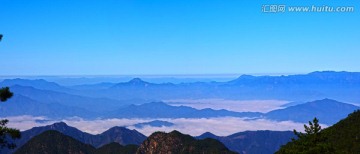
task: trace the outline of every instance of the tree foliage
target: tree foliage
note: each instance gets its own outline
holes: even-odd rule
[[[315,117],[312,122],[310,121],[309,120],[309,125],[304,125],[305,133],[298,132],[294,129],[294,133],[297,137],[297,139],[292,139],[292,141],[287,144],[286,145],[281,147],[281,149],[276,153],[280,154],[301,153],[308,154],[308,153],[312,154],[323,153],[333,153],[333,149],[330,143],[327,138],[323,133],[320,125],[319,124],[319,120]]]
[[[13,139],[17,139],[21,137],[21,134],[19,130],[12,128],[10,128],[6,127],[6,125],[9,121],[6,119],[2,119],[4,120],[0,120],[0,144],[1,148],[2,148],[6,147],[10,149],[14,149],[16,146],[15,144],[10,141],[9,142],[9,138]]]
[[[0,120],[0,148],[2,148],[6,147],[10,149],[12,149],[16,147],[16,145],[9,140],[11,139],[17,139],[21,137],[20,131],[16,129],[12,128],[9,128],[5,125],[9,122],[7,119],[2,119],[4,120]],[[0,89],[0,102],[4,102],[13,96],[13,93],[8,89],[10,88],[6,87]]]
[[[1,102],[5,102],[5,101],[13,96],[13,94],[9,89],[9,87],[4,87],[0,89],[0,100]]]

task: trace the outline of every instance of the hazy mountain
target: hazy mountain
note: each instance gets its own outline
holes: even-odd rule
[[[31,129],[21,132],[22,137],[18,140],[15,140],[17,147],[20,147],[30,140],[32,138],[46,131],[51,130],[55,130],[63,134],[71,137],[85,144],[89,144],[95,147],[100,147],[100,146],[114,142],[124,145],[134,144],[137,145],[141,144],[147,137],[135,130],[130,130],[126,128],[122,127],[114,127],[100,134],[94,135],[81,131],[74,127],[68,126],[65,122],[53,123],[55,124],[39,127],[35,127]],[[3,149],[0,153],[10,153],[10,151]]]
[[[188,135],[184,135],[177,131],[173,131],[169,133],[156,132],[151,135],[142,143],[137,151],[137,154],[160,153],[175,153],[179,154],[198,153],[223,153],[221,154],[235,153],[230,151],[220,142],[214,139],[209,139],[198,140]]]
[[[324,149],[324,147],[330,148],[332,153],[360,153],[360,138],[359,140],[360,134],[360,111],[358,110],[348,115],[348,117],[327,128],[323,130],[314,137],[323,138],[316,141],[312,140],[314,136],[309,136],[301,139],[294,142],[290,142],[281,148],[281,150],[277,152],[282,153],[319,153],[320,149]],[[321,119],[318,120],[321,122]],[[317,142],[316,144],[313,142]]]
[[[157,127],[169,127],[174,125],[175,124],[170,122],[158,120],[153,120],[155,121],[143,122],[145,123],[140,123],[133,125],[137,128],[142,128],[146,126]]]
[[[360,107],[353,105],[339,102],[334,100],[328,99],[323,99],[302,104],[288,107],[288,108],[271,111],[265,114],[265,117],[269,119],[283,121],[289,120],[297,122],[307,123],[307,122],[315,117],[317,117],[320,121],[322,123],[329,125],[331,125],[344,118],[350,113],[351,113],[355,110],[359,109]]]
[[[221,142],[227,147],[231,150],[240,153],[252,153],[271,154],[277,151],[280,147],[280,146],[285,144],[290,141],[291,141],[291,138],[295,137],[294,133],[291,131],[244,131],[246,132],[241,132],[237,133],[227,136],[217,136],[209,132],[203,134],[195,138],[201,139],[210,138],[211,138],[219,140]]]
[[[360,96],[360,73],[350,72],[335,72],[327,71],[325,72],[317,72],[301,75],[275,76],[259,76],[243,75],[236,79],[228,82],[199,82],[174,84],[170,83],[156,84],[143,81],[138,78],[125,82],[119,83],[107,89],[100,92],[103,96],[119,99],[129,98],[127,99],[135,98],[161,100],[168,99],[186,99],[213,98],[236,99],[274,99],[298,101],[307,101],[325,98],[332,98],[343,101],[355,102],[360,101],[359,94]]]
[[[130,154],[134,154],[137,149],[137,145],[131,145],[123,146],[117,143],[111,143],[97,149],[92,146],[88,144],[85,144],[71,137],[54,130],[48,130],[30,139],[27,143],[17,150],[14,154],[50,154],[48,153],[54,154],[58,153],[59,154],[110,154],[115,153]]]
[[[225,87],[241,87],[238,92],[245,94],[252,94],[257,98],[267,98],[274,97],[272,98],[282,99],[302,101],[318,99],[325,98],[333,98],[338,100],[347,101],[359,101],[359,97],[355,97],[360,93],[359,89],[360,87],[360,73],[354,72],[339,72],[326,71],[322,72],[315,72],[307,74],[301,75],[275,76],[253,76],[245,75],[241,76],[237,79],[226,83]]]
[[[132,99],[137,98],[149,100],[160,100],[164,98],[168,98],[172,98],[179,94],[182,95],[178,88],[175,84],[169,83],[164,83],[158,84],[147,82],[144,81],[139,78],[135,78],[127,82],[118,83],[115,85],[103,91],[104,96],[117,99],[125,99],[123,98]],[[168,95],[168,97],[165,97],[165,95]]]
[[[349,102],[359,102],[360,88],[360,73],[356,72],[338,72],[327,71],[323,72],[315,72],[307,74],[280,76],[259,76],[243,75],[234,80],[226,82],[202,82],[180,83],[176,84],[170,83],[153,83],[144,81],[139,78],[135,78],[127,82],[113,83],[103,83],[88,85],[79,85],[65,88],[54,83],[43,80],[25,80],[21,79],[5,80],[2,85],[15,85],[30,86],[42,90],[47,90],[60,92],[64,92],[69,94],[97,98],[109,98],[119,100],[129,100],[133,99],[148,100],[155,100],[157,101],[169,99],[190,99],[213,98],[231,99],[235,100],[264,99],[287,100],[302,102],[326,98],[331,98],[342,101]]]
[[[239,117],[258,117],[262,115],[261,113],[257,112],[236,112],[224,110],[203,109],[199,110],[194,108],[183,106],[171,106],[166,104],[162,102],[151,102],[153,103],[148,103],[140,105],[130,105],[126,107],[121,108],[113,112],[109,113],[107,117],[116,118],[198,118],[221,117],[228,116]]]
[[[54,82],[49,82],[43,79],[29,80],[31,79],[23,79],[17,78],[15,79],[6,79],[1,82],[0,81],[0,86],[5,87],[5,86],[9,87],[13,86],[18,85],[24,86],[31,87],[42,90],[48,90],[62,92],[70,92],[73,90],[62,86]]]
[[[116,85],[115,83],[103,82],[95,84],[86,84],[80,85],[70,86],[71,89],[82,90],[102,90],[107,89]]]
[[[282,107],[286,108],[287,107],[298,105],[306,103],[307,102],[289,102],[291,103],[287,103],[281,106]]]
[[[25,96],[34,100],[42,103],[53,104],[53,103],[60,104],[68,106],[81,108],[85,109],[89,111],[97,112],[101,112],[113,110],[114,108],[118,108],[124,105],[124,102],[110,99],[106,98],[93,98],[75,95],[59,92],[47,90],[42,90],[31,87],[25,86],[16,85],[9,87],[11,91],[16,94]]]
[[[265,118],[272,120],[283,121],[292,121],[304,123],[307,123],[309,119],[313,119],[315,117],[319,118],[323,124],[331,125],[353,111],[360,108],[360,107],[353,105],[339,102],[334,100],[326,99],[301,104],[287,107],[288,108],[274,110],[267,113],[251,112],[237,112],[225,110],[201,109],[196,109],[191,107],[181,106],[171,106],[162,102],[156,102],[137,105],[130,105],[116,109],[115,107],[112,111],[101,113],[94,112],[78,107],[68,106],[58,103],[43,103],[15,93],[15,96],[5,103],[0,103],[0,116],[18,116],[22,115],[43,116],[51,118],[60,118],[73,117],[75,116],[85,118],[90,118],[90,119],[98,117],[109,118],[200,118],[223,117],[229,116],[234,117]],[[138,126],[142,125],[157,126],[167,126],[170,124],[158,121],[154,121],[149,123],[138,124]],[[104,104],[96,104],[100,106]]]
[[[45,116],[51,118],[61,118],[72,117],[76,116],[86,118],[95,118],[99,116],[99,114],[77,107],[71,107],[57,103],[41,103],[37,101],[27,97],[21,95],[16,93],[14,96],[5,103],[0,103],[0,116],[19,116],[24,115],[41,116]]]

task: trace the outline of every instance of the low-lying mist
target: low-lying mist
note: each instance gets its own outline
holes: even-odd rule
[[[185,118],[169,119],[107,119],[85,120],[77,117],[59,120],[48,119],[45,117],[38,117],[28,116],[24,116],[8,117],[2,117],[10,120],[9,127],[17,128],[23,131],[37,126],[43,126],[52,124],[56,122],[62,121],[73,127],[75,127],[82,131],[87,132],[93,134],[98,134],[103,132],[114,126],[121,126],[126,127],[130,129],[135,129],[145,135],[149,135],[156,131],[163,131],[168,132],[173,130],[177,130],[183,133],[193,135],[191,136],[196,136],[200,135],[205,132],[210,132],[216,135],[220,136],[224,136],[243,131],[252,130],[276,130],[280,131],[291,130],[295,129],[299,131],[303,131],[303,124],[290,121],[282,121],[280,122],[262,119],[250,119],[231,117],[211,118],[189,119]],[[158,120],[170,122],[174,124],[174,125],[167,127],[163,126],[159,127],[155,127],[147,125],[141,128],[137,128],[133,125],[140,123],[147,122],[155,120]],[[327,127],[324,124],[323,127]]]

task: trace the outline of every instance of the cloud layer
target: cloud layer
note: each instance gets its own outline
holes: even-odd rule
[[[224,136],[243,131],[252,130],[276,130],[280,131],[291,130],[295,129],[301,131],[303,130],[303,124],[290,121],[283,121],[279,122],[262,119],[251,120],[242,118],[231,117],[213,118],[189,119],[184,118],[170,119],[108,119],[86,120],[79,118],[74,118],[59,120],[55,120],[47,119],[44,117],[18,116],[16,117],[5,117],[10,120],[10,121],[8,126],[20,129],[21,130],[26,130],[36,126],[42,126],[51,124],[57,122],[62,121],[66,123],[71,126],[75,127],[81,130],[92,134],[96,134],[101,133],[112,127],[117,126],[123,126],[128,128],[137,130],[145,135],[149,135],[156,131],[162,131],[169,132],[173,130],[177,130],[183,133],[188,134],[195,136],[200,135],[205,132],[211,132],[215,134],[220,136]],[[156,127],[146,126],[142,128],[136,128],[132,125],[139,123],[152,121],[153,120],[161,120],[170,122],[175,124],[173,126],[167,127]],[[326,127],[324,124],[322,128]]]

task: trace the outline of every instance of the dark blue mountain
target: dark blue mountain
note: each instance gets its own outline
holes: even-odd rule
[[[292,121],[306,123],[311,120],[315,118],[315,117],[319,119],[320,123],[331,125],[346,117],[347,115],[360,108],[360,107],[350,104],[342,103],[334,100],[328,99],[323,99],[302,104],[288,107],[289,108],[275,110],[265,114],[265,117],[269,119],[281,121],[291,120]]]
[[[169,127],[174,125],[175,124],[170,122],[158,120],[153,120],[155,121],[143,122],[145,123],[140,123],[133,125],[137,128],[142,128],[146,126],[157,127]]]
[[[256,112],[236,112],[225,110],[202,109],[200,110],[194,108],[183,106],[171,106],[162,102],[154,102],[152,103],[148,103],[140,105],[130,105],[126,107],[117,110],[108,114],[107,117],[114,118],[198,118],[221,117],[228,116],[239,117],[258,117],[262,115],[262,113]]]
[[[267,131],[248,131],[236,133],[228,136],[217,136],[209,132],[207,132],[195,138],[201,139],[210,138],[218,140],[231,150],[237,152],[241,154],[254,153],[268,154],[272,154],[277,151],[280,147],[290,141],[292,140],[290,139],[295,137],[294,133],[291,131],[271,131],[265,130]]]
[[[115,85],[112,87],[110,88],[120,88],[124,86],[125,87],[131,86],[136,87],[144,87],[156,85],[158,84],[155,84],[147,82],[144,81],[139,78],[135,78],[133,79],[128,82],[123,83],[119,83]]]
[[[65,122],[53,123],[55,124],[45,126],[37,127],[21,132],[21,138],[15,141],[17,148],[19,148],[32,138],[46,131],[51,130],[55,130],[63,134],[71,137],[85,144],[89,144],[95,147],[100,147],[107,144],[114,142],[118,143],[122,145],[126,145],[133,144],[140,145],[147,137],[135,130],[130,130],[126,128],[122,127],[114,127],[100,134],[94,135],[81,131],[74,127],[68,126]],[[6,149],[3,149],[0,153],[11,153],[13,152]]]
[[[220,136],[215,136],[217,135],[210,133],[212,132],[206,132],[202,134],[201,135],[196,137],[196,138],[201,139],[209,138],[218,139],[223,138]]]

